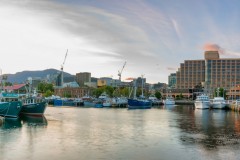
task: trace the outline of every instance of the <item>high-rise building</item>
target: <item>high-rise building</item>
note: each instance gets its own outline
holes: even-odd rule
[[[240,84],[240,58],[224,58],[220,59],[218,51],[206,51],[204,57],[205,55],[205,60],[185,60],[183,64],[181,62],[180,67],[176,73],[177,80],[176,87],[176,88],[183,89],[193,88],[198,85],[202,85],[204,88],[209,89],[214,89],[219,87],[224,88],[228,90],[232,87]]]
[[[91,82],[91,73],[87,72],[79,72],[81,73],[77,73],[76,76],[76,81],[80,86],[84,86],[84,83],[87,82]]]
[[[168,86],[171,88],[175,88],[176,84],[176,73],[171,73],[168,77]]]

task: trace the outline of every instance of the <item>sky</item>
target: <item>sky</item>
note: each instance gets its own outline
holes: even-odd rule
[[[64,71],[74,75],[80,72],[91,72],[92,77],[107,77],[118,78],[118,71],[122,69],[124,63],[126,60],[126,65],[122,73],[122,80],[124,81],[130,77],[136,78],[142,75],[146,78],[148,83],[156,83],[158,82],[167,83],[169,74],[176,72],[180,65],[185,60],[204,59],[204,50],[221,50],[220,55],[221,58],[237,58],[240,54],[240,1],[236,0],[165,0],[55,0],[0,0],[0,67],[3,73],[14,73],[26,70],[42,70],[52,68],[60,70],[60,68],[63,63],[66,52],[68,51],[67,57],[64,66]]]

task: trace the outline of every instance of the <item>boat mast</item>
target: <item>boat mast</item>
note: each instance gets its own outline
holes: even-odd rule
[[[136,79],[133,80],[134,90],[134,97],[132,98],[136,99],[136,89],[137,91],[136,83]]]
[[[142,98],[143,96],[143,76],[145,75],[141,75],[142,81]]]

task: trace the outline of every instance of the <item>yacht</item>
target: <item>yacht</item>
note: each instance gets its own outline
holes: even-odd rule
[[[224,98],[222,97],[214,97],[214,98],[212,102],[212,107],[216,109],[221,109],[225,108],[227,104]]]
[[[163,104],[166,105],[175,105],[175,99],[174,101],[173,97],[167,97],[165,98],[167,99],[163,100]]]
[[[208,96],[203,94],[198,96],[197,97],[194,103],[195,107],[195,108],[200,109],[209,109],[210,107],[210,101]]]

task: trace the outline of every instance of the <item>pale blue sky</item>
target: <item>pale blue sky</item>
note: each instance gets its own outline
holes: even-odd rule
[[[117,74],[126,60],[127,64],[123,72],[122,77],[124,79],[128,77],[138,77],[144,74],[148,83],[163,82],[167,82],[168,75],[175,72],[179,66],[184,60],[195,59],[203,59],[204,46],[207,44],[217,44],[223,51],[221,57],[239,57],[240,49],[240,10],[238,9],[240,1],[236,0],[137,0],[35,0],[0,0],[0,17],[1,21],[0,26],[0,51],[1,55],[0,62],[0,67],[4,73],[13,73],[25,70],[35,70],[51,68],[59,69],[62,64],[67,48],[69,52],[64,68],[64,71],[74,74],[80,72],[91,72],[94,77],[111,76],[118,79]]]

